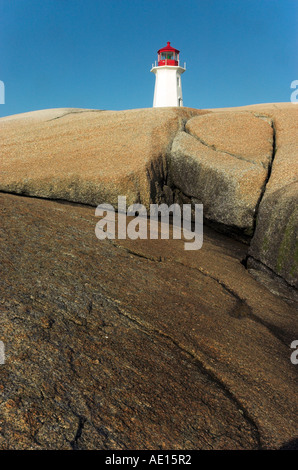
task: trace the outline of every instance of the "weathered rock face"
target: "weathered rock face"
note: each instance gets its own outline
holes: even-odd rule
[[[97,240],[93,230],[97,221],[93,208],[33,198],[1,194],[0,260],[2,268],[0,282],[0,338],[6,345],[6,363],[0,366],[0,449],[239,449],[278,448],[297,437],[297,366],[291,365],[289,343],[298,337],[297,312],[292,306],[270,292],[253,278],[240,262],[247,252],[245,245],[205,228],[203,249],[195,252],[185,252],[183,240]]]
[[[117,205],[117,195],[126,195],[129,203],[141,202],[148,206],[151,199],[158,200],[165,172],[165,158],[175,134],[186,119],[202,111],[180,108],[155,109],[120,111],[104,111],[63,109],[39,111],[0,119],[1,152],[2,160],[1,171],[0,190],[28,195],[79,202],[95,205],[105,202]]]
[[[255,259],[271,269],[277,274],[285,279],[291,284],[298,287],[298,210],[297,202],[298,198],[298,183],[292,183],[273,192],[269,192],[262,204],[260,208],[256,230],[249,252],[253,259],[248,258],[248,266],[253,266]]]
[[[0,190],[9,192],[97,205],[103,202],[112,203],[116,208],[118,195],[126,195],[128,203],[141,202],[147,206],[151,202],[203,203],[205,218],[224,231],[253,237],[248,263],[264,265],[293,285],[297,285],[297,228],[294,207],[297,196],[294,183],[297,178],[297,152],[298,110],[293,103],[249,106],[236,108],[200,111],[186,108],[161,108],[124,111],[119,112],[70,109],[58,109],[39,111],[0,119],[1,153],[1,167]]]
[[[298,125],[298,110],[296,106],[289,104],[286,108],[267,110],[267,114],[271,116],[274,122],[276,138],[276,149],[271,173],[259,208],[256,229],[249,252],[253,260],[257,260],[285,279],[291,284],[298,287],[298,215],[297,211],[298,191],[298,184],[297,180],[298,170],[297,145]]]
[[[198,202],[203,203],[205,217],[213,221],[232,227],[236,227],[249,235],[253,234],[255,212],[265,184],[273,151],[273,132],[270,122],[260,119],[250,114],[244,113],[220,113],[194,117],[188,121],[185,127],[185,132],[180,132],[174,140],[171,153],[170,172],[173,185],[181,190],[185,195]]]
[[[295,286],[297,282],[297,138],[298,106],[277,104],[221,110],[163,109],[134,110],[117,112],[69,109],[48,110],[0,119],[1,157],[0,191],[13,192],[19,195],[1,194],[0,260],[2,268],[0,280],[0,340],[5,343],[6,363],[0,366],[0,449],[241,449],[278,448],[297,437],[297,367],[290,362],[290,343],[298,338],[297,312],[294,292],[255,268],[265,266]],[[252,236],[247,271],[241,262],[247,255],[248,246],[204,227],[203,249],[195,252],[185,252],[183,240],[97,240],[94,231],[97,219],[92,208],[78,203],[95,205],[105,201],[117,207],[117,195],[126,195],[128,204],[135,202],[203,202],[205,217],[222,228]],[[64,203],[26,197],[20,194],[51,199],[64,199]]]
[[[273,138],[272,123],[270,118],[260,118],[251,113],[244,111],[242,112],[224,112],[208,114],[202,120],[199,116],[192,118],[186,123],[185,130],[205,145],[216,151],[231,155],[237,159],[252,163],[261,165],[266,169],[271,162]]]
[[[269,268],[272,272],[281,276],[291,285],[297,286],[298,273],[297,268],[297,216],[294,208],[297,204],[298,195],[297,188],[298,161],[297,156],[298,107],[291,103],[277,103],[273,104],[261,104],[235,108],[215,109],[210,111],[217,114],[219,119],[222,114],[248,113],[273,123],[274,139],[272,162],[268,170],[267,178],[255,211],[256,223],[254,234],[249,252],[248,266],[263,268]],[[220,149],[224,148],[222,141],[217,139],[214,132],[214,141]],[[233,149],[235,145],[234,139],[229,135],[232,143],[228,149]],[[210,134],[204,137],[210,142]],[[251,135],[251,141],[252,149],[254,140]],[[208,121],[210,115],[205,117]],[[241,141],[245,142],[244,136]],[[259,140],[258,145],[262,145]]]

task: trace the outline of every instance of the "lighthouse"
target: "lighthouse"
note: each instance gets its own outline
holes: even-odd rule
[[[180,51],[172,47],[168,41],[167,46],[158,50],[158,62],[153,65],[151,70],[155,75],[155,85],[153,107],[179,107],[183,106],[181,76],[185,72],[186,68],[180,66],[179,57]]]

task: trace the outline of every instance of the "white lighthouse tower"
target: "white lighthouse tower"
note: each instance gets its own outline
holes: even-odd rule
[[[183,106],[181,79],[182,72],[183,74],[186,69],[184,63],[184,68],[180,66],[179,59],[179,55],[180,51],[171,47],[170,42],[167,42],[167,46],[159,50],[158,51],[158,64],[153,65],[151,71],[156,75],[155,84],[153,107],[179,107]]]

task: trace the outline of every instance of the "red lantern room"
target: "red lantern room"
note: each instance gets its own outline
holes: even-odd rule
[[[180,51],[172,47],[171,48],[170,42],[167,42],[167,46],[159,50],[158,51],[158,66],[162,66],[166,65],[171,66],[178,66],[179,64],[179,55]]]

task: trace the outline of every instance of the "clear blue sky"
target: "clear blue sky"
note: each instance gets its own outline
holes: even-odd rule
[[[156,51],[170,41],[174,47],[180,49],[182,62],[186,61],[187,69],[182,78],[184,105],[197,108],[236,106],[264,102],[290,101],[290,83],[298,77],[298,0],[76,0],[0,0],[0,78],[5,84],[5,104],[0,104],[0,116],[46,108],[69,107],[104,109],[122,109],[152,107],[155,76],[150,73],[151,64],[156,60]]]

